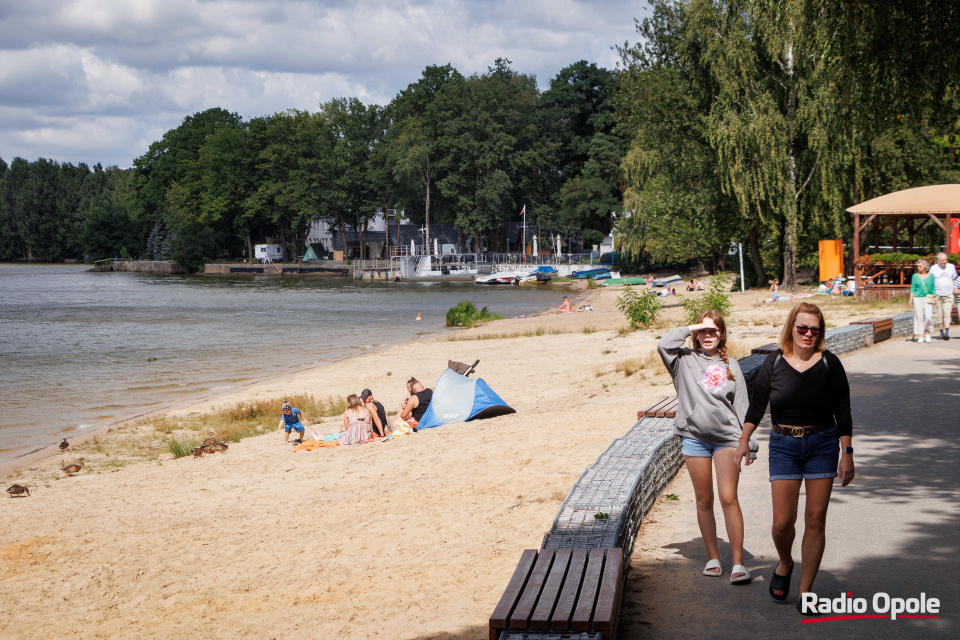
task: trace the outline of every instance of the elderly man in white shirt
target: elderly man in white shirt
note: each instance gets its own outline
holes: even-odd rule
[[[948,255],[942,252],[937,254],[937,263],[931,267],[929,273],[934,277],[936,301],[933,320],[937,323],[940,331],[940,339],[949,340],[949,328],[951,320],[951,314],[954,303],[955,282],[958,278],[958,273],[954,265],[948,262]]]

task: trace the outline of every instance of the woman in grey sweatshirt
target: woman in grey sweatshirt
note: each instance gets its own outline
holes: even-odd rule
[[[695,493],[698,523],[709,558],[703,572],[706,576],[721,576],[722,572],[719,557],[713,503],[713,467],[716,471],[718,492],[731,548],[733,566],[730,579],[732,583],[749,582],[750,574],[743,564],[744,524],[737,493],[740,469],[734,462],[734,454],[742,434],[743,421],[750,403],[745,383],[737,361],[727,355],[725,321],[720,313],[710,310],[701,315],[696,324],[675,329],[664,335],[658,346],[658,352],[673,380],[679,400],[674,423],[674,433],[682,437],[682,450]],[[749,441],[750,455],[748,466],[756,456],[758,444],[752,437]],[[688,337],[692,337],[693,349],[683,345]]]

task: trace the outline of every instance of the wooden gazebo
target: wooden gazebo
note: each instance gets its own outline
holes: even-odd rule
[[[960,184],[947,184],[921,187],[895,192],[866,201],[846,210],[854,215],[853,238],[853,256],[854,272],[857,284],[858,297],[891,297],[897,295],[906,295],[910,286],[910,279],[915,269],[913,262],[860,264],[861,234],[872,226],[874,247],[879,251],[881,232],[892,226],[893,234],[892,251],[899,252],[898,235],[905,230],[908,236],[908,246],[902,249],[913,249],[914,235],[932,221],[942,229],[945,235],[945,252],[950,253],[959,249],[951,246],[951,239],[955,244],[960,220]]]

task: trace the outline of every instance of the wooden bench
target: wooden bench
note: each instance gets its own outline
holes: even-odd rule
[[[666,417],[671,418],[675,417],[676,411],[678,404],[678,397],[676,395],[668,397],[664,397],[644,409],[638,411],[637,418],[639,420],[644,417]]]
[[[519,563],[504,593],[489,620],[489,640],[497,640],[505,630],[531,631],[538,630],[560,632],[566,631],[599,632],[604,639],[613,640],[616,635],[624,577],[623,550],[619,548],[606,549],[560,549],[524,550]]]
[[[769,343],[752,349],[750,354],[767,354],[779,352],[781,349],[779,343]]]
[[[880,317],[876,318],[870,318],[854,321],[849,324],[864,325],[873,325],[874,329],[874,344],[889,339],[892,335],[893,321],[892,317]]]

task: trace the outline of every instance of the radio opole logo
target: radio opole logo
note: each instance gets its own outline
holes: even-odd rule
[[[927,597],[925,593],[921,593],[919,597],[907,598],[892,597],[885,592],[877,592],[869,601],[865,598],[854,598],[852,592],[843,593],[837,598],[818,598],[815,593],[806,592],[801,595],[801,609],[803,614],[834,614],[834,617],[804,619],[802,623],[822,622],[840,620],[888,618],[893,621],[899,618],[918,618],[939,619],[940,599]]]

